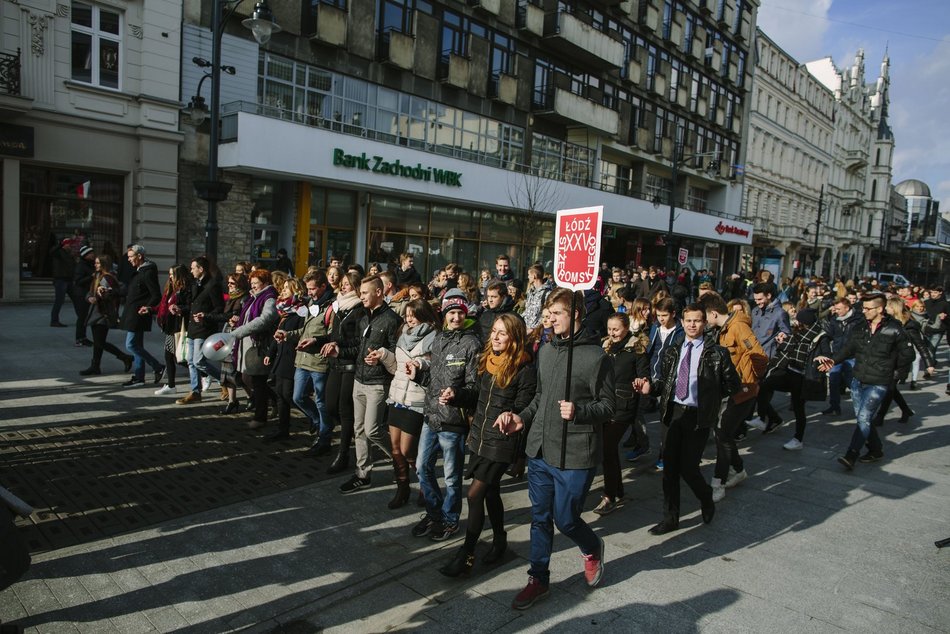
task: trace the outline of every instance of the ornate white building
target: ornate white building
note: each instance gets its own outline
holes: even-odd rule
[[[893,136],[887,122],[889,60],[885,56],[877,82],[865,86],[863,51],[859,51],[852,66],[844,70],[837,69],[830,57],[801,65],[759,29],[757,36],[759,54],[753,86],[746,157],[743,217],[755,224],[755,241],[747,258],[755,268],[768,268],[781,277],[813,272],[829,277],[833,275],[855,276],[868,270],[872,249],[878,248],[890,206]]]

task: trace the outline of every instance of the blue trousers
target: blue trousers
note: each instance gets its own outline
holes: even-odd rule
[[[308,417],[312,429],[318,432],[318,444],[330,446],[333,425],[327,413],[325,396],[326,388],[327,373],[308,370],[304,368],[295,368],[294,378],[293,399],[294,404]],[[309,397],[307,389],[312,383],[314,398]]]
[[[878,452],[882,450],[882,443],[873,421],[889,389],[888,385],[874,385],[864,384],[856,378],[851,383],[852,401],[855,409],[857,426],[854,431],[848,452],[855,454],[859,453],[863,445],[867,443],[869,451]]]
[[[424,424],[420,436],[417,460],[417,469],[421,490],[425,498],[427,511],[429,517],[447,524],[458,524],[462,503],[462,484],[463,476],[465,435],[457,432],[444,431],[434,432],[428,424]],[[443,473],[445,481],[445,491],[444,495],[438,483],[435,467],[440,449],[443,455]]]
[[[126,334],[125,346],[128,352],[133,355],[133,364],[132,369],[133,375],[136,379],[144,381],[146,364],[150,365],[156,373],[163,367],[161,363],[154,358],[144,347],[144,332],[140,331],[127,331]]]

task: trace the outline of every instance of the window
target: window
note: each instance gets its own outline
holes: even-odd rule
[[[707,208],[708,191],[694,187],[689,187],[687,203],[686,207],[691,210],[704,213]]]
[[[656,204],[664,203],[669,204],[672,190],[672,180],[657,175],[647,171],[644,183],[644,193],[646,199]]]
[[[673,5],[672,0],[666,0],[664,3],[663,13],[662,36],[664,40],[669,40],[671,36],[672,19],[673,11]]]
[[[122,22],[120,13],[84,3],[74,2],[72,6],[71,49],[72,80],[115,90],[121,89],[122,41]]]

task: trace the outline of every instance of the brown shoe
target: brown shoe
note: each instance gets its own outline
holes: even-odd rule
[[[229,400],[229,392],[227,387],[222,387],[221,389],[221,393],[220,400],[224,401]]]
[[[201,393],[197,392],[191,392],[186,396],[176,400],[176,404],[180,405],[184,405],[201,402]]]

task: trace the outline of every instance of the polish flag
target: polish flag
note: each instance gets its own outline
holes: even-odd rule
[[[84,199],[88,198],[91,186],[91,181],[86,181],[77,186],[76,191],[77,195],[80,199]]]

